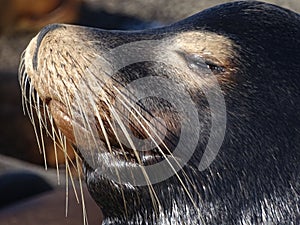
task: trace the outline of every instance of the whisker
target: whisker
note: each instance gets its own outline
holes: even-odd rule
[[[151,134],[136,115],[133,113],[132,113],[127,104],[122,101],[122,99],[119,99],[120,101],[123,105],[131,114],[141,126],[147,134],[151,139],[165,159],[168,163],[170,167],[174,172],[174,173],[182,186],[184,190],[193,204],[195,208],[199,208],[198,207],[196,203],[190,193],[190,192],[186,186],[183,181],[178,174],[174,167],[170,162],[164,152],[163,152],[158,144],[152,136]],[[152,131],[154,135],[156,135],[160,142],[166,149],[169,153],[171,156],[172,154],[172,153],[169,148],[168,148],[160,137],[156,132],[156,131],[150,123],[144,117],[126,97],[115,87],[114,87],[120,94],[127,102],[135,111],[140,117],[140,118],[144,120],[144,121],[151,130]],[[174,159],[178,166],[180,166],[180,164],[177,159],[174,158]],[[186,173],[183,171],[185,176],[188,177]]]
[[[106,114],[105,113],[105,117],[108,122],[108,123],[112,130],[117,140],[117,141],[119,144],[121,150],[124,154],[125,159],[128,160],[128,158],[126,154],[125,155],[125,151],[121,142],[115,130],[112,125],[110,120]],[[125,195],[123,189],[121,189],[121,191],[123,202],[124,207],[126,215],[128,214],[127,210],[127,206],[125,198]],[[115,168],[116,174],[117,172],[118,180],[121,184],[121,178],[119,173],[117,169],[118,168]],[[110,145],[109,150],[112,154],[112,150]],[[133,178],[133,173],[132,176]]]
[[[140,157],[127,131],[118,115],[118,113],[113,109],[115,108],[110,107],[109,100],[106,98],[104,98],[104,101],[108,107],[110,112],[112,113],[114,117],[117,121],[121,128],[121,129],[129,142],[132,149],[133,149],[133,153],[134,153],[140,165],[141,164],[142,164]],[[158,209],[160,205],[161,205],[159,200],[152,185],[144,168],[142,167],[141,167],[145,178],[147,183],[148,183],[149,192],[152,200],[155,211],[156,212],[158,212]],[[104,87],[106,84],[100,81],[96,75],[95,76],[90,70],[90,74],[94,76],[95,80],[93,80],[93,83],[100,82]],[[106,94],[108,93],[109,95],[109,90],[107,90]],[[124,151],[123,147],[122,146],[122,151]],[[156,204],[158,204],[158,207],[156,207]],[[116,137],[119,135],[115,135]]]
[[[69,186],[68,171],[68,161],[66,155],[65,156],[65,183],[66,181],[65,188],[65,217],[69,216],[68,215],[68,211],[69,205],[68,207],[69,199]]]
[[[59,186],[60,184],[60,180],[59,165],[58,161],[57,146],[56,136],[54,127],[54,123],[52,115],[50,114],[48,110],[47,109],[47,113],[51,126],[52,134],[51,136],[53,141],[54,149],[55,161],[57,176],[57,182]]]
[[[127,130],[115,109],[108,104],[109,109],[112,113],[114,117],[120,126],[124,134],[129,142],[134,154],[136,157],[139,164],[142,165],[142,163],[137,150],[134,145],[132,140]],[[148,185],[147,185],[149,189],[149,193],[150,193],[153,204],[154,208],[156,213],[158,209],[158,207],[156,207],[156,204],[161,205],[159,200],[152,185],[147,173],[146,172],[144,168],[145,167],[141,167],[143,174]],[[153,200],[152,197],[153,197],[154,197]],[[152,195],[153,193],[153,196]],[[155,200],[157,201],[154,201]]]
[[[84,196],[83,187],[81,180],[81,174],[79,170],[79,168],[81,167],[77,166],[77,171],[78,171],[79,179],[79,184],[81,196],[82,207],[83,219],[83,223],[84,225],[88,225],[88,218],[85,204],[85,200]],[[75,158],[76,162],[77,165],[79,164],[79,158],[77,154],[75,154]]]
[[[79,199],[77,192],[76,187],[73,176],[73,173],[69,166],[68,167],[68,173],[70,174],[70,178],[72,186],[75,196],[76,199],[78,203],[80,202]],[[77,163],[75,168],[76,170],[77,173],[78,166]],[[81,179],[79,172],[78,174],[78,179]]]
[[[22,99],[22,106],[24,114],[27,114],[33,126],[39,151],[43,154],[44,157],[45,169],[47,169],[47,162],[44,135],[48,135],[53,139],[57,179],[57,183],[60,184],[60,179],[58,155],[57,153],[58,149],[62,150],[64,154],[65,165],[66,193],[66,207],[65,214],[68,215],[69,201],[69,179],[70,179],[77,202],[80,202],[76,187],[75,181],[73,176],[72,169],[74,166],[78,174],[78,178],[81,179],[81,176],[79,162],[79,157],[75,151],[74,151],[76,159],[76,166],[70,157],[67,151],[67,145],[66,138],[59,129],[56,129],[54,120],[47,106],[40,98],[38,94],[35,90],[25,69],[25,60],[23,56],[22,57],[19,69],[19,82],[21,87]],[[59,74],[55,65],[47,62],[53,62],[52,54],[50,57],[51,60],[44,60],[44,61],[41,73],[45,76],[43,82],[49,84],[50,76],[54,76]],[[87,215],[85,207],[83,190],[81,180],[79,182],[80,185],[81,199],[83,211],[84,224],[88,224],[87,219]],[[58,95],[59,99],[62,103],[69,102],[69,106],[71,106],[69,96],[65,91],[64,95]],[[63,90],[67,90],[67,88],[60,90],[60,87],[53,86],[58,93],[62,93]],[[85,124],[88,125],[88,118],[86,118]],[[45,69],[52,67],[50,71]],[[65,98],[61,97],[65,95]]]
[[[47,171],[47,162],[45,146],[44,142],[43,129],[43,119],[41,115],[40,106],[40,99],[36,94],[36,103],[37,107],[38,111],[37,109],[37,114],[39,125],[39,129],[41,144],[43,156],[44,158],[45,168]]]
[[[32,99],[34,98],[30,97],[32,98],[29,98],[29,108],[30,106],[29,110],[30,110],[28,113],[30,119],[33,126],[37,142],[39,151],[41,152],[39,153],[42,153],[41,148],[42,150],[41,145],[41,143],[40,142],[38,133],[35,121],[34,119],[33,104]],[[30,92],[31,96],[33,96],[33,88],[31,84],[30,86]],[[39,110],[37,109],[34,111],[36,112]]]

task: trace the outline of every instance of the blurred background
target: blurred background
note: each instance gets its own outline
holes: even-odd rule
[[[161,0],[52,0],[0,0],[0,224],[18,224],[21,220],[23,224],[36,224],[40,223],[49,224],[59,224],[64,218],[64,203],[65,199],[64,190],[64,181],[58,189],[56,183],[55,160],[52,141],[45,136],[46,143],[47,163],[50,168],[49,171],[44,171],[44,160],[39,151],[33,129],[28,117],[25,117],[22,110],[20,89],[18,81],[18,66],[21,53],[26,47],[29,42],[43,26],[52,23],[67,23],[97,27],[104,29],[120,29],[124,30],[143,29],[169,24],[212,6],[229,1],[223,0],[175,0],[169,1]],[[300,0],[267,0],[270,2],[300,12]],[[64,221],[64,224],[82,224],[82,220],[77,218],[81,216],[80,207],[71,212],[71,220]],[[21,200],[43,192],[49,193],[30,202],[30,206],[17,207]],[[100,214],[97,208],[89,199],[92,214]],[[92,216],[92,224],[100,224],[99,216]],[[41,214],[40,219],[32,214],[37,208]],[[36,189],[32,188],[29,192],[23,191],[26,185],[32,187],[36,185]],[[63,153],[58,158],[62,168],[64,161]],[[19,189],[14,190],[10,187],[22,187],[21,194]],[[55,211],[60,211],[58,220]],[[75,198],[70,197],[70,201],[76,202]],[[50,209],[54,216],[48,213]],[[69,203],[70,207],[76,204]],[[39,208],[37,204],[43,205]],[[56,202],[61,199],[60,203]]]

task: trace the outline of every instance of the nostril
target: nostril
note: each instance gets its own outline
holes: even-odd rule
[[[37,39],[36,47],[33,58],[33,63],[32,61],[33,67],[36,71],[37,69],[37,64],[38,64],[37,60],[39,48],[44,37],[50,32],[54,30],[65,26],[61,25],[62,24],[52,24],[43,28],[39,33]]]

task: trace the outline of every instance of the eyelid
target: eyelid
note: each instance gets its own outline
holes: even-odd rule
[[[184,58],[187,63],[189,68],[193,70],[204,70],[209,69],[210,71],[218,73],[226,71],[224,69],[224,68],[218,65],[210,60],[208,60],[198,54],[194,53],[178,52],[178,54]]]
[[[188,66],[192,69],[198,68],[205,69],[209,69],[209,67],[206,63],[204,59],[200,56],[196,54],[186,54],[185,56],[186,62],[187,60]]]
[[[188,65],[188,67],[192,69],[196,67],[200,67],[204,69],[208,68],[208,65],[206,64],[204,59],[199,55],[194,53],[178,52],[177,53],[183,58],[184,58]]]

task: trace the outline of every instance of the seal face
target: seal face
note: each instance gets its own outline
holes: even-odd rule
[[[45,123],[42,114],[48,114],[53,127],[52,135],[55,140],[61,136],[61,132],[72,142],[77,153],[83,159],[85,177],[90,193],[101,208],[106,217],[105,224],[295,224],[299,222],[300,122],[299,106],[300,18],[298,14],[270,4],[244,1],[225,4],[204,11],[191,17],[166,27],[134,32],[112,31],[58,24],[46,27],[31,41],[22,58],[20,68],[20,81],[27,110],[31,116],[35,110],[41,121],[40,126]]]

